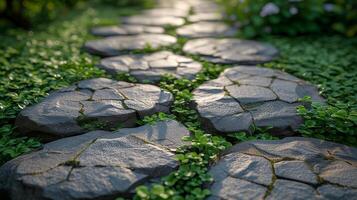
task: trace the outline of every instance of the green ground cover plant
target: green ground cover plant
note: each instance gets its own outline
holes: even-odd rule
[[[252,37],[273,34],[281,34],[294,36],[303,34],[330,33],[339,33],[351,37],[357,34],[357,16],[356,12],[357,6],[357,2],[353,0],[311,0],[297,1],[275,0],[262,0],[258,1],[254,0],[218,0],[225,8],[227,13],[238,21],[241,25],[241,34],[247,37]]]
[[[315,102],[311,102],[311,98],[306,98],[301,101],[309,103],[312,108],[308,109],[304,106],[300,106],[297,108],[298,114],[304,118],[304,124],[300,126],[298,131],[304,136],[309,137],[313,137],[321,139],[326,140],[342,143],[353,146],[357,146],[357,133],[356,129],[357,121],[357,113],[356,109],[353,109],[351,105],[343,103],[337,103],[334,105],[326,105],[319,103]]]
[[[26,29],[34,28],[39,24],[44,24],[52,21],[67,13],[67,14],[71,12],[71,9],[75,9],[77,7],[87,7],[89,2],[91,6],[95,7],[105,5],[110,5],[120,7],[134,6],[149,7],[153,5],[153,0],[89,0],[90,1],[82,0],[2,0],[0,3],[0,24],[4,24],[12,26],[20,27]]]

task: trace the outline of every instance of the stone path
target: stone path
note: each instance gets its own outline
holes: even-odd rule
[[[154,181],[158,178],[167,175],[178,167],[178,163],[172,150],[185,144],[180,140],[184,136],[188,136],[189,132],[184,126],[175,121],[164,121],[152,126],[148,125],[136,128],[122,129],[116,132],[94,131],[82,135],[65,138],[44,145],[43,149],[17,158],[7,163],[0,168],[0,190],[8,190],[11,199],[46,199],[61,200],[84,199],[114,199],[119,196],[130,197],[136,186]]]
[[[160,112],[168,112],[173,99],[172,95],[156,86],[139,84],[134,84],[102,78],[94,79],[81,81],[74,85],[52,93],[40,103],[36,105],[28,107],[22,111],[20,113],[16,120],[16,125],[22,133],[29,134],[49,140],[80,134],[86,132],[85,128],[79,125],[81,121],[86,121],[91,124],[99,122],[109,128],[120,127],[131,127],[135,126],[138,119]]]
[[[166,74],[170,74],[178,78],[194,79],[196,74],[202,69],[202,65],[199,63],[194,61],[190,58],[178,55],[173,54],[172,52],[165,51],[161,51],[151,54],[146,54],[126,55],[115,57],[106,58],[101,60],[99,67],[104,69],[110,74],[114,75],[122,73],[128,73],[135,78],[141,82],[149,81],[152,82],[156,82],[160,80],[162,76]]]
[[[177,29],[177,32],[178,36],[190,38],[213,37],[231,37],[236,36],[237,32],[236,28],[232,27],[229,26],[222,22],[198,22],[196,23],[195,23],[183,26]]]
[[[93,35],[106,37],[110,36],[114,36],[123,35],[123,36],[130,35],[147,34],[145,33],[154,34],[163,34],[165,30],[161,27],[155,27],[140,25],[123,25],[119,26],[114,26],[100,27],[96,27],[90,30]]]
[[[274,134],[286,136],[294,134],[294,130],[302,123],[302,119],[297,115],[296,108],[299,104],[298,99],[307,96],[311,96],[314,101],[323,101],[315,87],[286,73],[276,70],[251,66],[238,66],[225,70],[217,79],[209,81],[200,86],[193,92],[195,105],[205,129],[210,132],[229,133],[241,131],[245,131],[249,132],[252,125],[259,127],[275,127],[271,130]]]
[[[149,185],[177,169],[179,164],[175,157],[175,149],[186,144],[180,139],[191,134],[181,123],[171,120],[158,122],[154,125],[136,126],[139,119],[160,112],[169,113],[174,96],[154,85],[130,83],[103,78],[79,81],[71,86],[51,93],[38,104],[26,108],[17,116],[16,125],[20,133],[41,138],[45,141],[51,141],[40,149],[12,160],[0,167],[0,195],[14,199],[114,199],[118,196],[131,199],[137,185]],[[205,131],[225,135],[232,132],[243,131],[249,132],[252,125],[260,127],[273,126],[272,133],[284,136],[292,135],[302,120],[296,113],[299,98],[309,95],[313,100],[324,102],[315,87],[295,77],[280,71],[254,66],[256,64],[270,61],[278,56],[278,50],[269,44],[232,38],[238,30],[223,23],[225,15],[220,13],[218,5],[210,0],[157,0],[157,7],[144,11],[138,15],[121,18],[119,26],[97,27],[90,30],[94,35],[106,37],[86,42],[83,48],[89,53],[104,57],[97,65],[115,78],[117,74],[126,73],[143,82],[157,83],[162,75],[170,74],[179,78],[194,79],[196,74],[202,70],[203,66],[186,55],[191,55],[212,63],[227,64],[227,68],[217,79],[206,82],[193,91],[193,103]],[[212,192],[210,199],[245,199],[249,200],[262,199],[286,200],[295,199],[357,199],[357,149],[315,139],[297,137],[273,141],[257,141],[237,144],[222,154],[210,170],[215,182],[207,186]],[[157,52],[136,54],[131,51],[168,48],[177,43],[177,37],[165,34],[166,26],[175,27],[177,36],[189,38],[183,48],[185,56],[162,50]],[[117,129],[113,132],[101,131],[104,129]]]
[[[122,19],[122,23],[125,24],[145,25],[150,26],[163,26],[161,27],[168,26],[180,26],[184,24],[185,23],[184,19],[180,17],[170,16],[159,16],[143,15],[139,15],[137,16],[133,16],[125,18]]]
[[[239,199],[259,199],[280,200],[293,199],[298,200],[327,199],[331,200],[342,199],[356,199],[357,195],[357,149],[338,144],[323,141],[317,139],[293,137],[284,139],[277,141],[258,141],[241,143],[234,146],[222,155],[221,159],[210,169],[210,173],[213,177],[215,181],[211,186],[212,195],[209,199],[213,200],[218,199],[232,200]]]
[[[211,13],[200,13],[192,15],[191,14],[188,18],[188,21],[193,23],[196,22],[213,21],[222,21],[223,19],[223,15],[219,13],[213,12]]]
[[[202,59],[210,62],[222,64],[257,64],[267,62],[272,60],[278,53],[277,49],[270,45],[254,41],[250,41],[237,39],[222,39],[208,38],[199,39],[191,40],[186,43],[183,48],[184,52],[195,55],[200,55]]]
[[[126,36],[119,36],[109,37],[102,39],[95,40],[86,42],[83,48],[88,52],[95,55],[104,56],[102,57],[114,56],[126,53],[133,50],[143,50],[148,47],[155,48],[172,45],[177,41],[175,37],[169,35],[163,34],[138,34],[140,35]]]

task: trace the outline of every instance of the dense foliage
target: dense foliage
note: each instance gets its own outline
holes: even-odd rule
[[[64,14],[70,12],[69,9],[79,5],[80,7],[87,6],[88,2],[94,7],[105,4],[111,5],[122,6],[148,6],[152,5],[152,0],[86,0],[25,0],[0,0],[0,19],[7,21],[16,26],[24,28],[29,28],[36,24],[41,23],[47,22],[54,19],[59,16]]]
[[[69,7],[73,7],[78,1],[78,0],[35,0],[5,0],[0,2],[0,18],[8,21],[17,26],[25,28],[29,28],[31,25],[40,21],[47,21],[53,19],[62,11]]]
[[[282,34],[293,35],[317,33],[336,32],[344,34],[348,36],[353,36],[357,34],[357,1],[353,0],[306,0],[302,1],[298,0],[291,1],[283,0],[262,0],[258,1],[254,0],[217,0],[224,5],[228,13],[233,19],[238,21],[242,26],[242,34],[248,37],[251,37],[273,33],[274,34]]]
[[[304,124],[299,127],[299,132],[304,136],[309,137],[313,137],[325,140],[327,140],[350,145],[357,146],[357,109],[352,109],[351,105],[342,103],[338,103],[332,106],[319,103],[315,102],[311,102],[310,98],[306,98],[302,101],[304,101],[310,104],[311,108],[307,109],[307,108],[303,106],[299,106],[297,110],[299,114],[305,119]]]

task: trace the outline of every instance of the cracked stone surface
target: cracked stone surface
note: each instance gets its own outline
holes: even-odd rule
[[[193,79],[198,72],[202,69],[202,65],[198,62],[196,62],[190,58],[174,54],[172,52],[164,51],[160,51],[160,52],[149,54],[125,55],[114,57],[106,58],[101,60],[99,67],[105,70],[110,74],[114,75],[122,73],[128,73],[139,81],[142,82],[146,81],[155,82],[159,81],[163,75],[170,74],[178,78],[182,78]]]
[[[240,143],[232,147],[223,153],[221,159],[209,169],[209,173],[213,176],[214,182],[209,187],[213,195],[207,199],[216,200],[222,199],[227,200],[242,199],[251,200],[262,199],[277,200],[296,199],[300,200],[313,199],[355,199],[357,195],[357,149],[339,144],[311,138],[293,137],[289,137],[281,140],[271,141],[253,141]]]
[[[237,29],[233,27],[231,27],[222,22],[199,22],[187,25],[186,25],[177,29],[177,34],[182,37],[194,38],[209,37],[232,37],[236,35],[237,31]]]
[[[270,44],[262,43],[256,41],[235,39],[225,39],[205,38],[200,39],[196,39],[188,41],[183,47],[183,51],[190,54],[199,55],[205,60],[213,63],[226,64],[257,64],[266,62],[270,61],[275,58],[278,54],[278,50]]]
[[[188,17],[188,21],[194,23],[194,22],[209,21],[222,21],[224,19],[222,14],[215,12],[211,12],[213,13],[199,13],[191,15]]]
[[[157,8],[165,8],[174,9],[183,10],[187,12],[191,9],[191,4],[195,1],[190,0],[188,1],[184,0],[180,1],[174,0],[157,0]]]
[[[184,24],[185,22],[185,20],[184,19],[180,17],[170,16],[154,16],[150,14],[141,14],[143,15],[138,15],[126,17],[122,18],[121,21],[124,24],[140,25],[155,26],[162,26],[160,27],[169,26],[180,26]]]
[[[145,15],[149,15],[153,17],[163,17],[167,16],[178,17],[185,17],[189,14],[189,10],[187,9],[168,8],[167,8],[156,8],[152,9],[146,10],[142,13]]]
[[[133,189],[140,184],[148,184],[154,180],[168,174],[176,169],[179,165],[172,150],[189,143],[182,142],[181,137],[189,135],[189,131],[181,124],[172,120],[155,123],[155,125],[147,125],[136,128],[121,129],[115,132],[94,131],[81,135],[61,139],[44,145],[42,149],[19,157],[4,164],[0,169],[0,192],[6,192],[11,199],[45,199],[62,200],[85,199],[114,199],[119,196],[129,198],[133,193]]]
[[[129,35],[146,34],[146,33],[153,34],[160,34],[164,33],[165,29],[161,27],[157,27],[138,25],[127,25],[123,24],[125,25],[115,26],[110,26],[96,27],[90,30],[93,35],[106,37],[111,36],[125,35]]]
[[[101,39],[89,41],[85,43],[84,48],[89,53],[105,57],[111,56],[115,56],[134,50],[143,50],[149,46],[153,48],[157,48],[174,44],[178,40],[174,37],[169,35],[161,34],[138,34],[140,35],[124,36],[117,36],[109,37]]]
[[[212,1],[202,0],[179,0],[181,1],[173,0],[158,0],[157,3],[157,7],[160,8],[165,8],[183,10],[188,12],[188,14],[190,10],[194,12],[195,14],[200,13],[210,13],[219,11],[219,7],[216,3]]]
[[[216,12],[220,11],[220,7],[213,1],[200,0],[196,0],[191,2],[192,9],[195,14],[205,13],[209,13]]]
[[[173,99],[172,94],[152,85],[142,84],[135,84],[103,78],[97,78],[81,81],[72,86],[52,93],[41,102],[35,105],[28,107],[21,111],[16,120],[16,125],[21,133],[32,135],[48,140],[80,134],[86,132],[85,127],[79,125],[85,122],[91,124],[100,123],[109,129],[121,125],[121,127],[133,127],[140,118],[159,112],[168,112]]]
[[[323,102],[324,100],[320,97],[317,89],[313,86],[293,76],[281,71],[253,66],[237,66],[225,70],[217,79],[206,82],[193,91],[195,107],[199,113],[201,121],[208,132],[229,133],[241,131],[249,132],[252,125],[259,127],[266,127],[273,126],[271,132],[277,135],[285,136],[294,134],[294,130],[302,123],[301,117],[297,115],[295,107],[302,104],[297,100],[306,96],[311,96],[313,101]]]

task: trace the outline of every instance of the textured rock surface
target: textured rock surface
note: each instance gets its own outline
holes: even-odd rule
[[[234,39],[223,39],[205,38],[200,39],[196,39],[188,41],[184,46],[183,49],[186,53],[197,55],[201,55],[202,58],[210,62],[216,63],[227,64],[255,64],[267,62],[273,59],[278,54],[278,50],[271,45],[254,41]]]
[[[227,200],[240,199],[245,199],[249,200],[262,199],[276,200],[297,199],[305,200],[310,199],[355,199],[357,194],[357,149],[339,144],[324,141],[316,139],[295,137],[291,137],[275,141],[256,141],[240,143],[234,146],[223,154],[221,158],[215,165],[211,167],[210,172],[214,179],[212,186],[211,184],[212,196],[208,199],[223,199]]]
[[[52,93],[41,102],[33,106],[28,107],[21,111],[16,120],[16,125],[19,129],[21,133],[31,134],[42,137],[49,140],[61,137],[65,137],[82,133],[87,131],[82,127],[78,123],[86,121],[91,125],[101,122],[107,128],[116,127],[120,125],[123,127],[133,127],[139,118],[159,112],[169,112],[169,108],[173,100],[173,96],[169,93],[155,86],[142,84],[134,84],[102,78],[80,81],[75,85]]]
[[[166,51],[161,51],[156,53],[150,54],[146,54],[126,55],[102,59],[99,65],[99,67],[104,69],[109,73],[114,75],[120,73],[128,73],[134,77],[141,82],[147,80],[153,82],[159,81],[162,75],[166,74],[170,74],[175,76],[178,78],[183,78],[193,79],[197,73],[201,70],[202,66],[200,63],[194,61],[190,58],[174,54],[170,52]]]
[[[166,175],[178,168],[178,162],[171,150],[185,144],[180,140],[184,136],[188,136],[189,132],[184,126],[175,121],[165,121],[152,125],[146,125],[138,128],[122,129],[116,132],[96,131],[77,136],[61,139],[44,145],[43,149],[19,157],[7,163],[0,168],[0,191],[6,191],[13,200],[28,199],[46,199],[61,200],[84,199],[113,199],[117,197],[129,197],[137,185],[148,183],[153,179]]]
[[[168,0],[157,0],[157,8],[162,8],[175,9],[182,10],[188,12],[190,11],[191,7],[191,2],[193,2],[192,0],[186,1]]]
[[[192,9],[195,14],[206,13],[218,12],[220,9],[220,8],[214,1],[198,0],[193,0],[195,1],[190,1],[190,4]]]
[[[231,37],[236,35],[237,31],[236,32],[237,29],[229,26],[224,23],[220,22],[198,22],[192,24],[186,25],[177,29],[177,33],[179,36],[191,38],[210,37]]]
[[[142,50],[148,47],[156,48],[164,46],[168,46],[173,44],[177,41],[175,37],[169,35],[161,34],[138,34],[140,35],[126,36],[116,36],[85,42],[84,49],[90,53],[101,56],[114,56],[119,55],[131,50]]]
[[[223,19],[223,15],[216,12],[211,12],[213,13],[200,13],[189,16],[188,19],[189,22],[193,22],[208,21],[222,21]]]
[[[145,15],[148,15],[153,17],[163,17],[167,16],[178,17],[185,17],[189,14],[189,10],[187,9],[169,8],[156,8],[152,9],[146,10],[142,13]]]
[[[159,34],[164,33],[164,28],[160,27],[154,27],[139,25],[121,25],[120,26],[116,26],[96,27],[90,30],[93,35],[100,36],[105,36],[103,37],[122,35],[133,35],[149,33],[154,34]]]
[[[193,92],[195,105],[207,131],[225,133],[241,131],[249,131],[249,128],[253,125],[261,127],[273,126],[272,132],[278,135],[291,135],[296,128],[301,124],[302,120],[296,113],[296,106],[300,105],[297,100],[306,96],[311,96],[314,101],[323,101],[315,87],[295,77],[283,72],[276,70],[251,66],[238,66],[225,70],[218,79],[209,81],[200,86]]]
[[[126,17],[120,20],[124,24],[147,25],[148,26],[162,26],[160,27],[169,26],[180,26],[184,24],[185,22],[185,20],[184,19],[180,17],[170,16],[156,16],[156,17],[149,14],[142,14],[144,15],[139,15]]]

